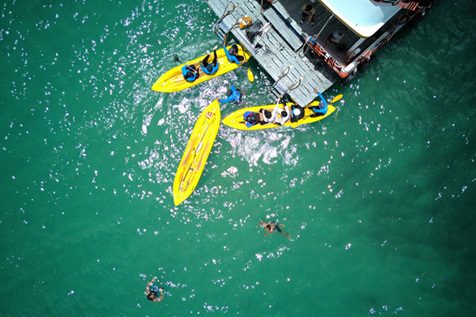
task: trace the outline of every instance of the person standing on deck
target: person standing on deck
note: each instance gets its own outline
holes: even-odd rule
[[[315,22],[316,9],[313,7],[312,3],[310,3],[308,4],[303,6],[301,16],[300,24],[301,24],[302,26],[303,22],[310,23],[312,27],[313,26]]]

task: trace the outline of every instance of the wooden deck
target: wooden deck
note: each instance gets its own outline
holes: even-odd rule
[[[305,35],[299,34],[300,28],[277,1],[274,6],[262,12],[258,2],[254,0],[207,0],[208,4],[220,19],[227,10],[231,8],[230,2],[235,3],[235,9],[220,21],[217,25],[219,35],[222,36],[230,31],[242,45],[253,55],[256,60],[274,80],[273,95],[277,96],[287,92],[294,101],[301,105],[306,105],[313,101],[316,96],[314,89],[324,93],[339,77],[323,63],[317,68],[308,58],[303,56],[302,51]],[[254,22],[260,20],[263,24],[270,23],[270,29],[260,37],[255,38],[254,43],[249,42],[244,31],[233,27],[239,18],[246,15],[251,16]],[[263,48],[254,47],[258,42]]]

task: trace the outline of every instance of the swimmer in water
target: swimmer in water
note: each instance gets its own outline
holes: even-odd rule
[[[260,220],[260,226],[266,231],[265,234],[266,235],[270,234],[274,232],[278,232],[285,236],[286,238],[290,239],[290,235],[281,228],[282,227],[284,227],[284,225],[280,225],[274,221],[264,222]]]
[[[157,281],[157,277],[155,277],[146,285],[146,289],[145,294],[148,300],[155,302],[159,302],[163,301],[164,297],[164,290],[163,288],[156,285],[155,282]]]

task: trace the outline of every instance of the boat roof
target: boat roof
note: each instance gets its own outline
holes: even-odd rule
[[[400,10],[399,6],[394,6],[390,4],[382,3],[378,3],[368,0],[353,0],[349,1],[337,0],[318,0],[342,22],[348,27],[361,37],[366,38],[371,36],[376,32]]]

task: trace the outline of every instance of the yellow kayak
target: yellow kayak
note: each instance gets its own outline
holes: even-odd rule
[[[182,67],[186,65],[194,65],[198,69],[201,61],[205,58],[206,54],[181,65],[174,67],[165,73],[156,81],[152,87],[152,90],[159,92],[175,92],[190,88],[201,83],[222,75],[237,68],[247,62],[251,55],[243,49],[241,45],[238,45],[238,53],[245,58],[239,65],[228,61],[225,52],[223,48],[217,50],[217,58],[219,65],[218,71],[212,75],[206,75],[200,68],[199,76],[195,81],[189,82],[184,79],[182,72]],[[232,46],[228,46],[228,51]]]
[[[190,196],[198,183],[205,166],[208,157],[219,129],[221,118],[219,101],[215,100],[202,111],[196,122],[175,176],[173,186],[173,192],[174,204],[177,206]]]
[[[244,114],[247,112],[253,112],[257,113],[261,109],[265,109],[271,111],[275,108],[275,104],[270,105],[259,106],[244,108],[236,111],[232,113],[223,119],[223,124],[236,129],[241,130],[256,130],[276,128],[284,126],[295,128],[301,125],[306,124],[312,123],[323,119],[327,117],[334,112],[336,108],[329,104],[327,113],[324,115],[316,117],[309,116],[314,113],[309,107],[304,108],[305,112],[304,117],[296,122],[292,122],[289,120],[282,125],[272,123],[260,124],[256,124],[250,127],[247,127],[244,120]],[[310,106],[315,106],[319,105],[319,101],[315,101],[310,104]],[[290,108],[293,103],[285,103]],[[284,109],[284,105],[280,104],[281,109]]]

